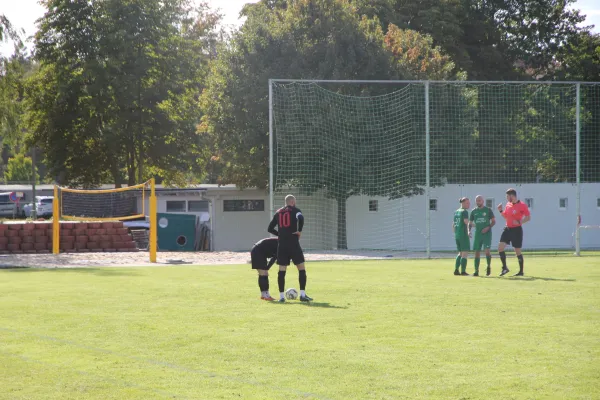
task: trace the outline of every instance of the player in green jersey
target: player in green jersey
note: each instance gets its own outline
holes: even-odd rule
[[[460,200],[461,207],[454,212],[453,226],[452,224],[457,247],[459,253],[456,258],[454,275],[469,276],[466,272],[467,261],[468,253],[470,249],[470,233],[469,214],[468,210],[470,206],[470,200],[463,196]],[[461,267],[461,272],[459,272],[459,267]]]
[[[478,195],[476,198],[476,203],[477,207],[472,210],[470,216],[470,226],[475,228],[473,248],[475,252],[475,271],[474,276],[479,276],[480,254],[482,246],[486,253],[486,259],[487,263],[486,276],[491,275],[491,254],[490,250],[491,246],[492,236],[491,228],[495,225],[495,218],[492,210],[485,206],[485,201],[482,195]]]

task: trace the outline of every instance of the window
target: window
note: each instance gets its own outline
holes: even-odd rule
[[[223,200],[223,208],[225,212],[240,211],[264,211],[264,200]]]
[[[566,210],[568,205],[568,198],[560,198],[559,201],[559,209],[564,210]]]
[[[486,204],[485,202],[486,207],[491,208],[491,209],[494,208],[495,199],[491,198],[487,199],[486,200]]]
[[[430,199],[429,204],[429,210],[433,211],[437,211],[437,209],[438,203],[437,205],[438,200],[436,199]]]
[[[597,198],[597,208],[599,208],[600,210],[600,198]]]
[[[378,210],[378,200],[369,200],[369,204],[368,204],[370,213],[371,212],[377,212]]]
[[[525,202],[528,207],[528,208],[532,208],[534,207],[534,203],[533,198],[525,198]]]
[[[208,212],[209,210],[209,201],[205,200],[191,200],[189,201],[188,202],[188,212]]]
[[[186,210],[186,201],[167,201],[166,204],[166,211],[169,212],[185,212]]]

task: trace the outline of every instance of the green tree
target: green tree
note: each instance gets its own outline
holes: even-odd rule
[[[99,2],[56,0],[45,0],[48,11],[40,21],[36,41],[36,55],[42,67],[28,86],[28,122],[31,129],[30,142],[44,148],[49,169],[61,182],[90,186],[106,181],[110,176],[117,186],[124,178],[131,184],[147,179],[152,174],[167,180],[180,180],[183,175],[198,171],[196,159],[200,142],[194,129],[200,118],[199,108],[194,106],[201,91],[209,57],[217,39],[214,29],[219,18],[203,4],[194,8],[190,0],[110,0]]]
[[[4,178],[5,182],[30,182],[33,174],[32,167],[32,161],[31,157],[26,157],[22,154],[18,154],[13,157],[8,159],[8,163],[6,169],[4,173]],[[36,183],[39,183],[40,179],[39,175],[36,171]]]
[[[352,0],[359,14],[378,17],[385,29],[390,22],[404,29],[411,29],[423,34],[432,35],[435,46],[440,45],[456,64],[457,68],[467,72],[470,79],[485,80],[500,80],[517,79],[528,76],[546,76],[555,56],[563,46],[585,29],[577,26],[586,18],[572,7],[576,0],[527,0],[523,1],[505,0],[482,1],[478,0]]]

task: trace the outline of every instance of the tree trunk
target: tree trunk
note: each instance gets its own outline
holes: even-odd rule
[[[337,214],[338,218],[337,231],[337,250],[343,250],[347,249],[346,213],[347,197],[341,197],[336,199],[337,201]]]

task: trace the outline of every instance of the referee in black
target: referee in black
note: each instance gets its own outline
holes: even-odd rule
[[[251,257],[252,269],[258,270],[258,283],[261,293],[261,300],[272,301],[276,300],[269,295],[269,282],[268,271],[276,261],[278,242],[278,237],[272,238],[265,238],[256,243],[251,250]],[[266,259],[270,259],[268,264]]]
[[[277,211],[274,216],[268,227],[268,232],[274,235],[278,236],[277,262],[279,266],[278,283],[280,294],[279,302],[285,302],[284,292],[285,290],[285,278],[287,266],[293,261],[299,271],[300,301],[307,302],[314,300],[307,295],[305,290],[307,279],[306,272],[304,264],[305,260],[302,249],[299,242],[304,223],[304,218],[301,211],[296,206],[296,199],[292,194],[285,197],[285,206]],[[278,226],[278,230],[274,229]]]

